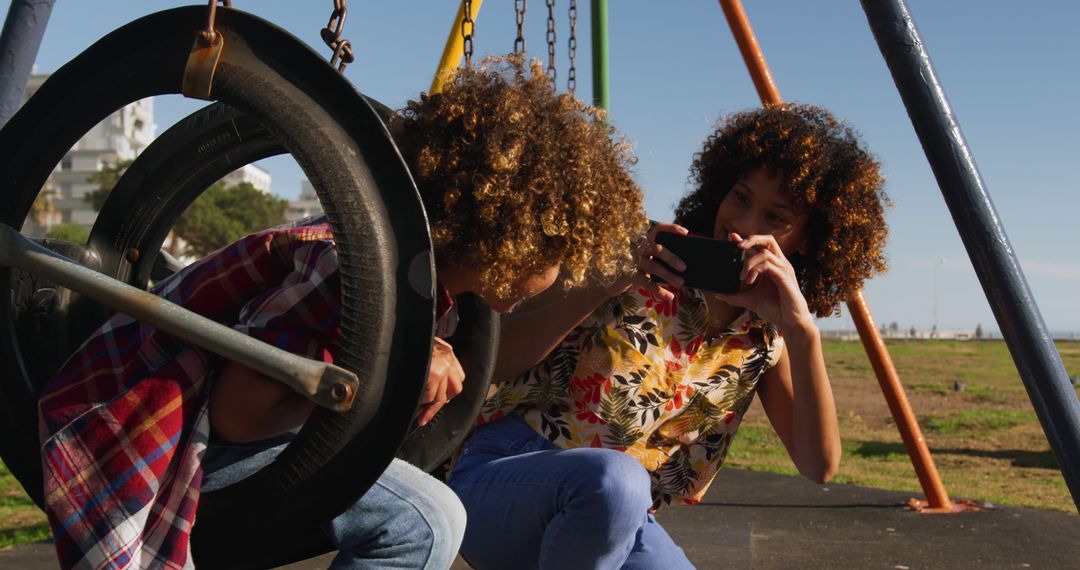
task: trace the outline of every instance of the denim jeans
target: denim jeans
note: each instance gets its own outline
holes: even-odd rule
[[[529,427],[519,416],[512,415],[479,428],[466,444],[451,473],[448,483],[464,504],[469,518],[461,553],[475,568],[598,568],[680,569],[694,567],[649,511],[652,502],[650,478],[641,463],[619,451],[595,448],[559,449]]]
[[[452,564],[457,554],[465,528],[465,512],[460,502],[444,484],[405,462],[395,459],[364,496],[345,512],[324,525],[323,529],[339,550],[330,568],[394,568],[446,570]],[[203,491],[210,491],[227,486],[251,475],[272,461],[291,439],[291,435],[247,444],[234,444],[212,439],[203,461]]]

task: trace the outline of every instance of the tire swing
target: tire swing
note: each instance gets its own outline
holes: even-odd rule
[[[344,414],[318,408],[290,446],[271,465],[239,483],[201,496],[191,552],[199,567],[263,567],[303,559],[333,548],[316,524],[339,513],[358,499],[386,467],[410,426],[425,377],[430,346],[433,317],[431,248],[424,213],[411,177],[379,117],[346,80],[291,35],[252,15],[219,9],[216,28],[226,45],[216,67],[210,97],[228,103],[254,118],[295,157],[313,183],[337,239],[342,281],[342,333],[336,361],[362,379],[353,408]],[[120,107],[148,96],[179,93],[193,37],[206,26],[206,8],[197,6],[155,13],[114,31],[56,72],[0,133],[1,163],[10,205],[0,212],[0,223],[19,229],[51,170],[87,130]],[[55,288],[18,270],[0,268],[0,290],[13,302],[0,305],[0,321],[6,333],[0,349],[0,427],[4,434],[0,447],[5,462],[35,501],[42,505],[40,456],[37,439],[36,394],[56,366],[29,366],[42,360],[20,331],[57,325],[70,333],[69,350],[99,322],[70,322],[80,301],[75,294],[55,294],[46,304],[40,292]],[[144,284],[163,237],[164,219],[184,211],[183,199],[160,208],[160,193],[144,189],[111,196],[86,248],[63,243],[61,249],[118,279]],[[135,174],[144,170],[136,160],[123,184],[137,189]]]
[[[158,252],[170,228],[202,190],[241,165],[287,152],[271,132],[254,118],[226,105],[216,102],[182,119],[155,140],[127,170],[114,187],[99,214],[89,238],[89,247],[99,254],[103,272],[143,289],[163,264]],[[396,456],[428,472],[437,471],[463,441],[473,425],[486,396],[495,362],[498,334],[498,316],[474,294],[461,294],[454,301],[460,316],[457,329],[449,339],[466,373],[466,381],[462,392],[424,427],[412,430],[402,443]],[[381,119],[387,119],[394,112],[377,101],[366,99]]]

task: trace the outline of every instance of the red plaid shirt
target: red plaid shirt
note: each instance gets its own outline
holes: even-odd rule
[[[202,457],[208,437],[208,379],[221,358],[119,313],[100,328],[67,362],[44,389],[39,402],[46,507],[62,567],[118,568],[135,567],[190,568],[189,540],[199,495]],[[269,230],[253,234],[206,257],[157,285],[154,292],[170,301],[288,351],[329,361],[337,341],[340,310],[338,265],[330,228],[325,224]]]

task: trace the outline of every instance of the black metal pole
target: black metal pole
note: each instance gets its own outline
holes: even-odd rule
[[[885,59],[1000,328],[1077,507],[1080,511],[1080,404],[1060,356],[1044,322],[956,120],[908,9],[903,0],[860,0],[874,36]]]
[[[1,128],[18,109],[55,0],[12,0],[0,37],[0,126]]]

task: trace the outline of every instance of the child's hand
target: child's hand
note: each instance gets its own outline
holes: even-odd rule
[[[432,351],[427,381],[423,396],[421,412],[418,418],[418,426],[424,426],[455,396],[461,393],[465,376],[463,369],[453,352],[452,346],[442,339],[435,336]]]
[[[673,272],[656,261],[660,259],[679,272],[686,270],[686,264],[672,252],[655,242],[656,235],[661,232],[669,232],[687,236],[690,230],[675,224],[659,222],[653,225],[649,232],[641,237],[638,243],[633,245],[638,271],[617,282],[611,289],[612,294],[618,294],[632,287],[648,289],[657,299],[668,300],[674,299],[675,294],[654,280],[653,277],[658,277],[664,280],[669,287],[680,288],[683,284],[683,280],[679,273]]]
[[[751,310],[762,318],[778,327],[784,333],[813,326],[813,317],[799,286],[794,268],[781,250],[774,237],[770,235],[755,235],[744,238],[733,232],[729,237],[745,251],[744,265],[740,278],[744,285],[743,290],[736,294],[718,296],[728,303]]]

